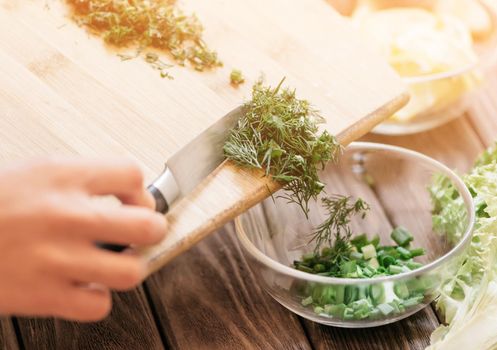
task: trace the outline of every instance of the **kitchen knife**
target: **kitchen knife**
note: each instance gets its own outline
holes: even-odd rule
[[[236,108],[213,124],[172,156],[167,160],[164,171],[157,178],[147,189],[154,196],[156,207],[156,211],[164,214],[168,212],[172,203],[189,193],[201,182],[221,164],[224,158],[223,153],[223,146],[230,132],[236,124],[243,112],[243,106]],[[104,243],[99,243],[99,246],[108,250],[119,252],[127,248],[126,246]]]

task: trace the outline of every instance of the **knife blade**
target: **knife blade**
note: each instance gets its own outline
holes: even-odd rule
[[[189,193],[205,178],[219,166],[224,159],[223,152],[223,146],[228,137],[231,130],[237,123],[240,118],[243,114],[243,105],[233,110],[206,129],[194,139],[178,151],[166,161],[165,169],[147,188],[149,192],[154,196],[156,206],[155,210],[163,214],[167,213],[172,203]],[[107,243],[98,243],[98,246],[107,250],[118,252],[122,251],[128,247],[125,246]]]
[[[156,199],[156,211],[166,213],[170,204],[176,200],[189,193],[205,178],[221,164],[224,159],[223,152],[223,147],[230,132],[243,114],[243,106],[240,106],[223,117],[205,130],[167,160],[165,168],[163,172],[148,188]]]

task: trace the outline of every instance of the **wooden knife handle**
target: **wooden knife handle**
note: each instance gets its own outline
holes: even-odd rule
[[[229,161],[225,161],[198,186],[195,190],[173,206],[167,216],[168,222],[168,232],[166,238],[160,243],[153,246],[136,248],[136,253],[148,262],[148,274],[152,273],[208,235],[242,213],[280,189],[280,185],[266,176],[261,169],[247,169],[241,168]]]

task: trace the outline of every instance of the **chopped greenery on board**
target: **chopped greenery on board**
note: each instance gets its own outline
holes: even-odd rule
[[[230,74],[230,82],[233,86],[237,86],[243,84],[245,81],[245,79],[241,70],[235,69],[234,68]]]
[[[265,86],[261,80],[253,86],[252,99],[245,104],[245,113],[231,133],[224,147],[225,157],[239,165],[244,167],[264,169],[267,176],[271,175],[273,179],[283,184],[285,191],[284,197],[290,202],[297,203],[307,216],[309,210],[308,205],[310,199],[316,199],[325,186],[319,179],[318,172],[330,161],[335,161],[341,152],[341,147],[334,136],[325,131],[319,134],[318,125],[325,120],[313,109],[308,101],[297,98],[295,91],[282,87],[284,78],[276,88]]]
[[[181,66],[188,64],[196,70],[202,71],[223,65],[219,60],[215,51],[210,50],[202,39],[203,28],[196,15],[186,15],[178,7],[175,0],[157,0],[153,1],[143,0],[67,0],[74,13],[75,20],[95,34],[102,37],[109,44],[116,47],[136,49],[137,55],[149,48],[165,51]],[[159,68],[161,76],[169,77],[168,73]],[[127,56],[128,60],[134,56]]]

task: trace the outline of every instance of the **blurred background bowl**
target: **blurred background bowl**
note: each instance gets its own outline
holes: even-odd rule
[[[394,226],[404,226],[414,235],[412,246],[425,248],[426,254],[418,260],[425,265],[421,268],[401,274],[368,279],[354,279],[326,277],[297,270],[292,267],[294,260],[300,260],[303,254],[314,251],[314,244],[309,243],[309,236],[313,229],[325,219],[324,212],[317,200],[310,203],[310,213],[308,221],[298,206],[276,196],[254,207],[235,221],[237,234],[253,272],[259,282],[273,298],[288,309],[305,318],[322,324],[350,328],[379,326],[399,320],[419,311],[435,299],[442,275],[452,274],[460,264],[460,258],[470,242],[474,217],[474,208],[471,196],[461,179],[445,166],[430,158],[415,152],[392,146],[369,143],[355,143],[346,148],[339,163],[328,167],[321,174],[328,195],[337,194],[363,198],[370,204],[371,210],[364,219],[356,218],[351,222],[352,232],[356,234],[367,233],[370,237],[376,234],[380,235],[382,245],[391,244],[390,234]],[[428,189],[436,174],[442,174],[455,186],[462,199],[461,214],[458,221],[451,224],[459,227],[461,236],[456,242],[449,242],[446,235],[434,232],[432,225],[432,203]],[[368,300],[373,306],[367,314],[358,311],[363,300]]]
[[[473,48],[477,55],[476,61],[440,73],[414,76],[402,76],[412,95],[410,103],[397,115],[378,126],[373,132],[380,134],[395,135],[411,134],[428,130],[442,125],[462,115],[470,105],[472,96],[485,81],[485,76],[497,60],[497,4],[482,0],[467,0],[478,4],[486,13],[491,23],[491,30],[486,34],[473,33]],[[336,6],[345,14],[357,19],[357,14],[367,7],[370,12],[406,7],[432,10],[438,0],[369,0],[349,1],[347,7],[344,1],[329,0],[330,3]],[[439,13],[444,13],[442,8]],[[447,2],[452,0],[442,0]]]

